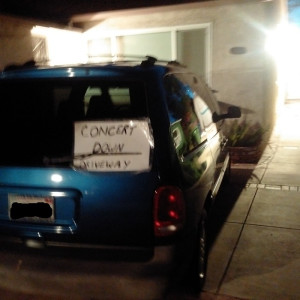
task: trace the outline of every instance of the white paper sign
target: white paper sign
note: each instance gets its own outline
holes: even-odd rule
[[[150,154],[153,147],[153,138],[151,133],[149,119],[143,120],[127,120],[91,121],[85,121],[75,122],[74,127],[74,157],[73,164],[75,168],[98,172],[104,172],[141,171],[148,170],[151,166],[150,161]]]

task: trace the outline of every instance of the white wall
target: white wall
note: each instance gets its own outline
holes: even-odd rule
[[[15,18],[0,15],[0,70],[6,66],[12,64],[21,64],[25,62],[33,59],[32,49],[31,30],[34,25],[33,23]]]
[[[86,62],[87,58],[87,46],[80,30],[67,30],[57,27],[55,29],[55,24],[51,24],[52,28],[47,24],[36,24],[39,22],[30,21],[18,18],[8,16],[0,15],[0,71],[6,66],[13,64],[22,64],[35,58],[34,48],[35,46],[33,36],[45,39],[46,54],[46,58],[50,64],[58,64],[71,63]],[[45,25],[43,26],[36,26],[38,25]]]
[[[243,107],[248,119],[258,121],[266,126],[271,126],[274,121],[274,115],[277,89],[276,84],[276,75],[273,61],[265,49],[265,43],[267,35],[267,31],[280,21],[282,1],[235,0],[219,0],[180,6],[173,6],[148,13],[145,9],[139,13],[129,14],[116,17],[110,17],[96,25],[104,32],[111,31],[156,28],[208,23],[212,25],[211,75],[209,74],[213,88],[219,91],[218,98],[223,101]],[[241,46],[245,50],[245,54],[232,54],[232,48]]]

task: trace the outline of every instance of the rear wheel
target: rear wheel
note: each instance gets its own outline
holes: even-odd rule
[[[206,210],[203,210],[200,221],[198,227],[196,241],[195,246],[196,244],[195,255],[193,265],[194,265],[193,278],[193,284],[197,291],[201,291],[205,282],[206,277],[207,265],[207,215]]]
[[[206,277],[207,255],[207,240],[206,236],[207,218],[207,213],[204,208],[199,220],[197,228],[179,244],[177,250],[175,258],[176,262],[177,260],[176,267],[172,273],[171,284],[170,289],[171,293],[178,293],[178,291],[182,291],[194,293],[198,293],[202,290]]]

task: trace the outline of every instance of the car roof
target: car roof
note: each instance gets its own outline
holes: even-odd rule
[[[176,61],[159,61],[155,58],[151,56],[147,56],[142,59],[132,59],[134,58],[111,61],[107,61],[103,62],[79,64],[50,66],[46,64],[37,64],[33,61],[30,61],[22,65],[11,65],[6,67],[2,72],[0,76],[1,79],[28,78],[53,78],[86,77],[93,77],[98,75],[105,70],[107,77],[129,73],[131,74],[138,73],[148,73],[150,69],[151,72],[164,73],[173,72],[185,69],[185,67]]]

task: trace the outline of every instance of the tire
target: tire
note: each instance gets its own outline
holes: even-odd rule
[[[207,211],[203,208],[197,227],[190,236],[186,237],[179,245],[175,257],[177,262],[172,274],[168,291],[171,291],[171,294],[179,291],[183,291],[194,294],[199,294],[201,291],[204,285],[206,277],[207,259],[207,240],[206,236],[207,226]]]
[[[197,292],[201,291],[204,285],[206,279],[207,265],[207,214],[206,210],[203,210],[200,221],[198,225],[196,240],[195,246],[196,246],[195,252],[195,256],[193,262],[194,267],[193,276],[193,285]]]

